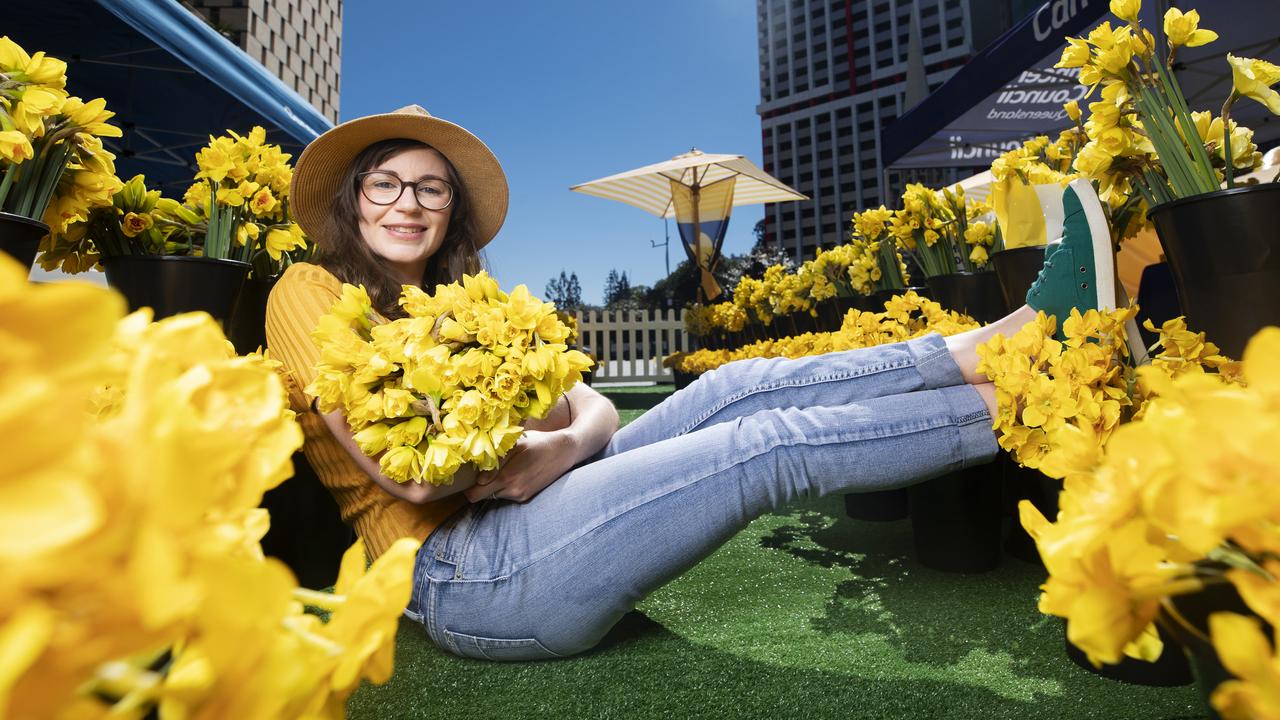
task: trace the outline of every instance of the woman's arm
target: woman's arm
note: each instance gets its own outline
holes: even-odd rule
[[[338,409],[322,415],[325,425],[358,466],[385,491],[396,497],[415,504],[420,504],[440,499],[466,490],[474,486],[477,474],[472,465],[465,465],[455,473],[451,483],[439,486],[415,482],[399,483],[383,475],[377,460],[364,454],[354,439],[343,413]]]
[[[525,433],[507,456],[500,470],[480,473],[473,487],[466,491],[467,498],[473,502],[489,497],[496,497],[523,502],[531,498],[577,464],[595,454],[606,445],[618,427],[619,415],[609,400],[584,384],[579,383],[569,390],[548,417],[540,421],[531,421]]]

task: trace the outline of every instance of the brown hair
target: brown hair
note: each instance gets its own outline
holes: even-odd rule
[[[376,311],[392,320],[406,315],[398,303],[402,286],[393,279],[388,262],[373,252],[363,240],[360,225],[358,174],[374,168],[390,157],[409,150],[434,148],[417,140],[391,139],[372,144],[359,153],[349,165],[333,199],[331,221],[327,234],[318,239],[316,261],[343,282],[365,287]],[[463,274],[473,274],[483,269],[483,262],[475,243],[476,231],[465,186],[446,156],[445,162],[454,193],[448,228],[441,246],[429,259],[421,287],[430,290],[437,284],[459,281]]]

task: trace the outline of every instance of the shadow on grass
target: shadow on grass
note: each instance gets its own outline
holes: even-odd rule
[[[840,497],[824,499],[818,509],[805,508],[782,514],[789,521],[760,539],[760,546],[781,551],[816,566],[848,569],[851,578],[838,583],[821,616],[810,619],[815,632],[856,642],[873,635],[900,652],[911,663],[950,669],[959,668],[974,657],[1004,657],[1002,672],[1057,691],[1036,703],[1035,717],[1117,717],[1107,699],[1128,695],[1136,703],[1151,699],[1142,717],[1161,717],[1171,720],[1201,717],[1192,687],[1158,688],[1134,686],[1107,680],[1074,666],[1064,653],[1061,621],[1041,615],[1036,608],[1039,585],[1045,577],[1044,569],[1007,558],[995,572],[978,575],[958,575],[933,571],[919,565],[910,557],[911,539],[910,521],[879,523],[852,521],[844,515]],[[1005,716],[1003,709],[993,709],[989,717]],[[1091,709],[1090,698],[1098,699]]]
[[[1049,702],[1021,702],[967,683],[885,677],[870,678],[825,669],[782,667],[691,643],[636,611],[626,616],[597,649],[581,657],[551,662],[501,664],[455,658],[431,647],[420,628],[404,621],[398,639],[396,676],[385,686],[362,688],[349,703],[351,718],[492,717],[619,718],[648,717],[893,718],[997,718],[1084,717],[1074,698],[1066,697]]]

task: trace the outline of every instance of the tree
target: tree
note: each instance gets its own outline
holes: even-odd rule
[[[579,280],[575,272],[568,274],[562,269],[558,278],[554,278],[547,283],[545,290],[546,299],[555,304],[560,310],[572,310],[582,307],[581,290]]]
[[[630,282],[625,271],[620,274],[615,269],[611,269],[606,279],[603,296],[604,306],[614,308],[620,304],[630,300],[632,295]]]

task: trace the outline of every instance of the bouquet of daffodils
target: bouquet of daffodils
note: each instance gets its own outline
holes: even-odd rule
[[[1280,115],[1280,95],[1271,87],[1280,82],[1280,67],[1264,60],[1226,56],[1233,76],[1233,86],[1218,118],[1207,111],[1192,111],[1174,74],[1179,50],[1209,44],[1218,38],[1215,32],[1199,27],[1199,13],[1170,8],[1164,14],[1163,27],[1167,52],[1158,52],[1156,37],[1139,23],[1140,0],[1112,0],[1110,10],[1122,22],[1114,28],[1109,20],[1096,27],[1083,38],[1070,37],[1056,68],[1079,68],[1080,83],[1093,89],[1101,86],[1101,100],[1090,104],[1091,117],[1084,127],[1089,141],[1076,154],[1074,169],[1097,183],[1104,198],[1118,184],[1127,195],[1132,184],[1149,208],[1176,199],[1220,190],[1224,179],[1229,189],[1236,171],[1250,172],[1260,166],[1261,156],[1253,140],[1253,132],[1229,119],[1232,107],[1241,97],[1254,99]]]
[[[114,171],[114,155],[103,148],[102,138],[121,137],[121,129],[106,122],[115,114],[106,110],[105,100],[98,98],[87,102],[66,93],[66,63],[41,52],[30,54],[6,36],[0,36],[0,211],[42,221],[55,232],[64,232],[68,223],[84,217],[92,208],[111,205],[111,197],[122,187]]]
[[[182,206],[170,208],[170,215],[180,222],[188,234],[203,239],[203,253],[206,257],[230,259],[251,263],[255,277],[270,277],[279,274],[295,260],[305,258],[309,246],[300,227],[292,221],[289,209],[289,189],[292,176],[291,155],[283,152],[279,145],[266,143],[266,130],[256,125],[246,136],[229,130],[226,135],[210,138],[210,143],[195,154],[198,168],[194,182],[185,192]]]
[[[856,213],[853,218],[853,231],[849,247],[853,248],[854,261],[848,266],[848,276],[855,290],[865,296],[880,290],[902,290],[907,287],[910,277],[902,257],[902,250],[893,235],[888,232],[893,212],[882,206]]]
[[[360,449],[372,458],[378,455],[381,472],[398,482],[446,483],[463,464],[470,463],[480,470],[494,470],[522,433],[522,420],[543,417],[593,363],[584,353],[566,348],[569,329],[557,316],[554,305],[537,300],[522,284],[509,294],[502,292],[494,279],[483,272],[448,285],[438,285],[433,294],[406,285],[399,303],[409,316],[386,323],[375,313],[365,289],[344,284],[342,296],[312,335],[322,354],[316,378],[306,388],[324,413],[342,408]]]

